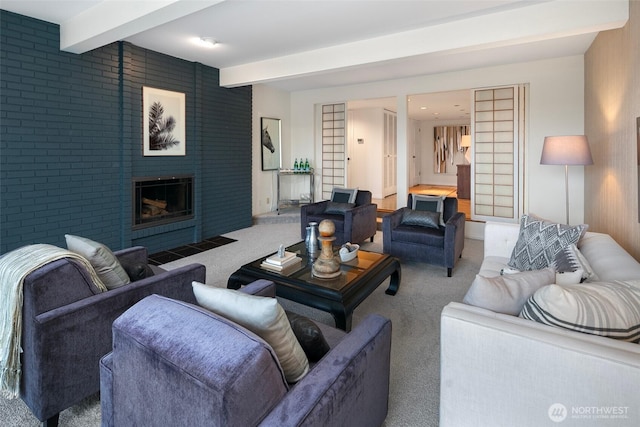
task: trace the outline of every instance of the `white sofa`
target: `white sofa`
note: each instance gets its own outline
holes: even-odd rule
[[[540,426],[551,425],[640,426],[640,345],[548,326],[532,321],[452,301],[441,313],[441,361],[440,426]],[[606,234],[588,232],[579,242],[578,247],[601,280],[627,280],[640,278],[640,264]],[[488,276],[497,276],[508,261],[518,237],[519,224],[486,223],[484,260],[479,273]]]

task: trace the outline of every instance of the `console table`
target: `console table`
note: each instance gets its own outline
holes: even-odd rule
[[[279,216],[281,205],[288,204],[313,203],[314,197],[314,173],[313,169],[306,171],[298,171],[282,169],[279,169],[277,175],[277,211]],[[308,176],[309,182],[309,199],[282,199],[281,194],[281,182],[284,177],[302,177],[303,179]]]

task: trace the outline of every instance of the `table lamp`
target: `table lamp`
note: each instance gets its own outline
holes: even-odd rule
[[[470,154],[471,140],[470,135],[462,135],[461,139],[461,143],[460,145],[464,150],[465,153],[464,156],[468,163],[470,164]]]

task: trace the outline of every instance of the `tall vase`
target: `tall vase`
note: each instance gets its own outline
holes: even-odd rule
[[[306,234],[305,243],[308,253],[313,254],[317,253],[319,250],[319,243],[318,238],[319,234],[318,229],[318,222],[310,222],[306,229],[307,233]]]

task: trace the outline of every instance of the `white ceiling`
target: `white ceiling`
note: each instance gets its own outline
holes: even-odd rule
[[[0,0],[3,9],[61,25],[61,49],[78,54],[122,39],[148,49],[220,69],[221,84],[228,87],[260,83],[291,91],[365,83],[584,53],[599,31],[621,27],[628,18],[628,0],[345,0],[339,1],[280,0]],[[444,108],[415,95],[409,105],[427,105],[440,110],[442,120]],[[193,42],[201,37],[211,37],[219,42],[214,48],[205,48]],[[459,115],[453,106],[460,103],[457,99],[447,99],[445,104],[455,118]],[[433,117],[433,110],[419,110]]]

